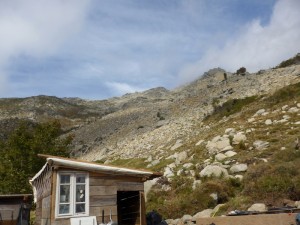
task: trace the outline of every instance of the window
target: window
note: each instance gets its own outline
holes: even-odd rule
[[[88,202],[89,195],[89,191],[88,187],[89,183],[88,174],[84,173],[66,172],[58,173],[57,183],[56,216],[61,217],[88,215],[88,211],[89,207]]]

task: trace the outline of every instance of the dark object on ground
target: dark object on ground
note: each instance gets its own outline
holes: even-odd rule
[[[296,216],[296,225],[300,225],[300,214],[299,212]]]
[[[245,75],[246,71],[246,68],[244,67],[242,67],[236,71],[236,74],[239,75]]]
[[[153,211],[150,212],[146,214],[147,225],[167,225],[167,224],[163,219],[162,221],[162,216],[157,212],[153,210]]]

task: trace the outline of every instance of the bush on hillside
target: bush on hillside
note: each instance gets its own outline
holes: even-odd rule
[[[257,96],[250,96],[252,97],[247,97],[243,99],[231,99],[221,105],[221,106],[214,104],[214,110],[211,116],[221,118],[225,116],[229,116],[242,110],[243,107],[248,105],[253,102],[257,100]]]
[[[276,68],[282,68],[297,64],[300,64],[300,56],[299,52],[296,56],[290,59],[284,61],[279,64]]]

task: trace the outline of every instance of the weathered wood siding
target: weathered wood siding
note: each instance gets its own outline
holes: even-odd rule
[[[108,223],[110,220],[110,214],[111,212],[113,222],[118,220],[117,195],[118,191],[135,191],[144,192],[144,186],[142,178],[137,177],[119,176],[95,173],[89,173],[89,216],[96,216],[98,224],[102,222],[102,212],[104,209],[104,223]],[[52,171],[51,182],[51,187],[47,187],[50,192],[48,192],[48,196],[44,196],[38,200],[36,210],[36,225],[70,225],[70,218],[55,218],[56,183],[57,175],[57,170]],[[77,171],[73,170],[67,169],[67,171]],[[138,207],[141,209],[144,205]],[[144,208],[140,211],[144,212]],[[138,221],[141,221],[140,217]]]
[[[103,174],[94,173],[90,173],[89,182],[90,180],[90,211],[89,216],[96,216],[98,223],[102,222],[102,210],[104,210],[104,224],[109,222],[110,213],[111,211],[113,221],[118,221],[117,208],[117,191],[143,191],[144,187],[143,183],[141,179],[142,178],[118,176],[110,176]]]

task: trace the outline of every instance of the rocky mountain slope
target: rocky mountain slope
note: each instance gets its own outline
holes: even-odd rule
[[[0,123],[5,124],[7,120],[29,119],[34,122],[42,122],[49,119],[59,119],[67,133],[74,136],[72,155],[89,160],[100,160],[104,161],[108,159],[142,157],[153,155],[160,156],[169,151],[176,142],[183,144],[196,137],[202,130],[197,129],[205,117],[211,113],[216,105],[220,105],[230,99],[238,99],[250,96],[269,94],[287,85],[299,82],[300,66],[296,64],[288,67],[265,70],[250,74],[239,75],[230,73],[218,68],[210,70],[197,80],[187,85],[171,91],[161,87],[138,93],[127,94],[121,97],[98,101],[90,101],[77,98],[61,98],[46,96],[39,96],[15,99],[0,99]],[[224,80],[224,73],[227,73],[227,81]]]

